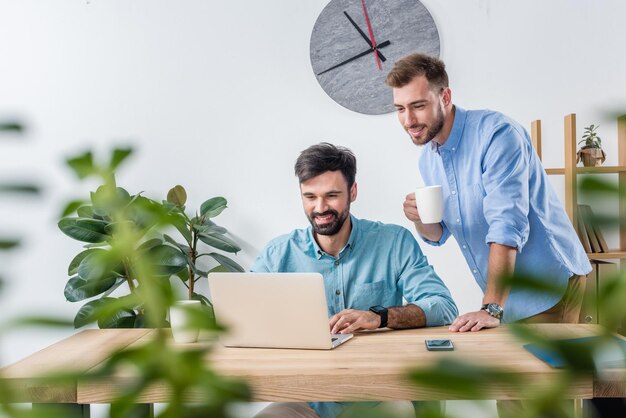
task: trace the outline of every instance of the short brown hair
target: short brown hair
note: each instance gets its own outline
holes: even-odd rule
[[[449,81],[444,62],[434,57],[423,54],[416,53],[407,56],[396,62],[386,78],[386,84],[393,88],[397,88],[402,87],[408,84],[417,76],[425,76],[433,90],[439,90],[448,86]]]
[[[347,148],[331,144],[326,142],[311,146],[302,152],[296,162],[294,169],[296,175],[301,183],[329,171],[341,171],[350,189],[355,182],[356,168],[356,159],[353,153]]]

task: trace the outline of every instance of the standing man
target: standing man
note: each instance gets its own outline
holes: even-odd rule
[[[296,160],[295,173],[299,180],[304,211],[310,223],[309,228],[296,230],[270,241],[257,258],[251,270],[257,272],[318,272],[323,275],[328,306],[329,324],[332,333],[344,333],[388,327],[397,329],[444,325],[451,322],[458,313],[456,306],[448,290],[430,265],[410,232],[403,227],[358,219],[350,214],[350,205],[357,198],[356,159],[350,150],[327,143],[321,143],[305,149]],[[348,404],[333,402],[313,402],[309,403],[274,403],[259,413],[257,417],[318,417],[326,418],[338,416]],[[404,298],[408,303],[402,306]],[[303,312],[287,314],[308,314]]]
[[[399,120],[415,145],[425,146],[419,164],[420,173],[426,185],[442,184],[445,210],[442,223],[426,224],[421,222],[413,193],[408,195],[404,203],[404,213],[427,243],[437,246],[442,245],[451,235],[455,237],[474,277],[484,294],[482,302],[476,311],[463,314],[452,323],[449,330],[464,332],[496,327],[501,323],[524,320],[530,322],[578,322],[584,287],[583,276],[591,271],[590,263],[564,210],[553,190],[527,133],[521,125],[500,113],[487,110],[466,110],[453,104],[444,63],[438,59],[415,53],[398,61],[388,75],[386,82],[393,90],[393,97]],[[502,279],[515,273],[544,278],[560,291],[540,293],[503,285]]]

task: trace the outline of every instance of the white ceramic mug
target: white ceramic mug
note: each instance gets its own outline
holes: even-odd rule
[[[180,343],[192,343],[197,341],[199,332],[199,328],[190,323],[189,311],[193,309],[201,309],[201,302],[197,300],[184,300],[182,301],[177,301],[174,305],[170,307],[170,323],[172,332],[175,342]]]
[[[418,187],[415,191],[416,204],[421,222],[425,224],[432,224],[441,222],[443,215],[443,202],[442,185],[433,185],[435,186]]]

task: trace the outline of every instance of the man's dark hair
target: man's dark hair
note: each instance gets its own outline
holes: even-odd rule
[[[348,184],[349,190],[355,182],[356,170],[356,159],[353,153],[347,148],[331,144],[326,142],[323,142],[312,146],[302,151],[295,164],[295,173],[301,183],[328,171],[341,171]]]
[[[437,91],[448,86],[449,81],[444,62],[434,57],[423,54],[416,53],[407,56],[396,62],[386,78],[386,84],[393,88],[400,88],[410,83],[416,76],[423,76],[427,79],[432,90]]]

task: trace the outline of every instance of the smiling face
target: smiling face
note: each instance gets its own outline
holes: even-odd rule
[[[347,182],[341,171],[327,171],[319,175],[301,183],[300,186],[304,211],[312,226],[313,230],[316,234],[327,236],[332,236],[337,234],[344,228],[350,226],[344,222],[348,219],[349,215],[350,204],[356,199],[357,189],[355,182],[349,190]]]
[[[394,105],[400,122],[411,138],[415,145],[424,145],[434,139],[441,144],[446,140],[452,123],[446,124],[446,117],[450,116],[451,100],[451,90],[447,87],[434,92],[425,76],[417,76],[409,83],[401,87],[393,87],[393,93]]]

